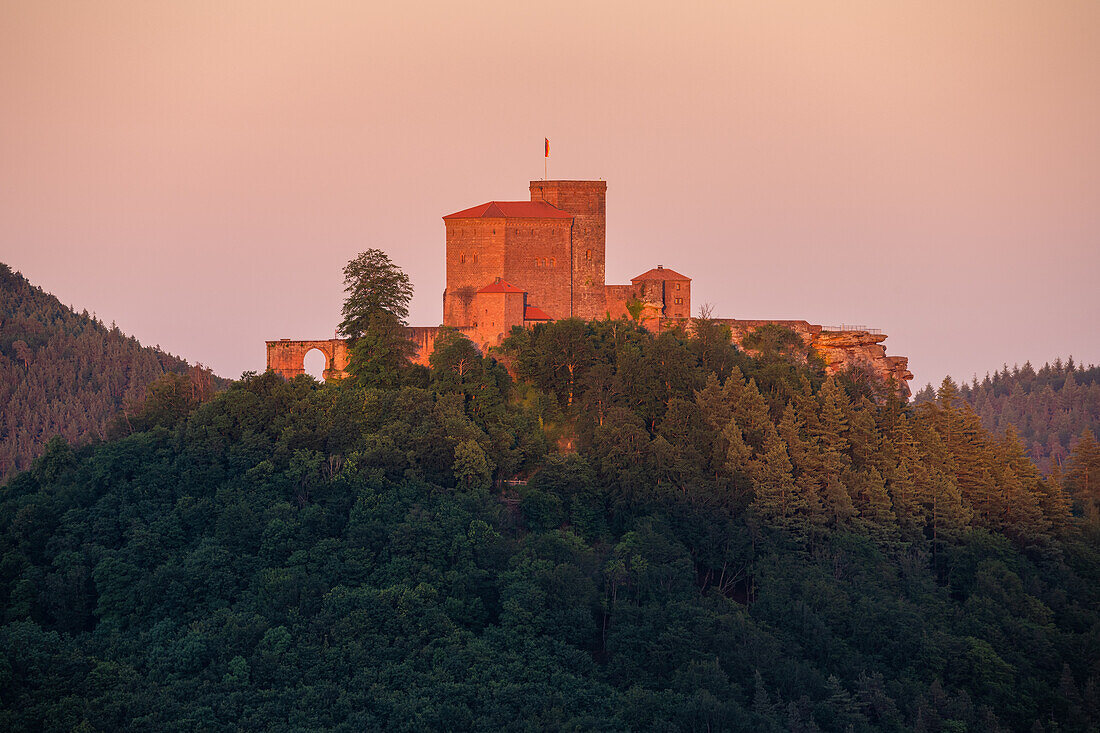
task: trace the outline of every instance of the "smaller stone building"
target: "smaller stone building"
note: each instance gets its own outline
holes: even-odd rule
[[[691,300],[690,295],[691,279],[671,269],[658,266],[632,279],[631,285],[606,285],[605,298],[608,318],[637,318],[642,325],[651,330],[660,330],[662,320],[690,319],[691,315]]]

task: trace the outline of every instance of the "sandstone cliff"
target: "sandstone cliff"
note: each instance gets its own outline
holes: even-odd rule
[[[911,393],[908,383],[914,376],[908,369],[908,358],[901,356],[887,356],[883,343],[888,336],[876,331],[853,327],[828,328],[801,320],[759,320],[717,319],[731,328],[733,342],[740,347],[747,336],[761,326],[773,324],[788,328],[794,332],[824,360],[827,374],[835,374],[850,368],[866,369],[884,381],[894,380],[903,398],[907,400]]]

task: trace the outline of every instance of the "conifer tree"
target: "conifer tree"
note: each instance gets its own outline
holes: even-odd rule
[[[881,544],[894,544],[899,537],[896,515],[882,475],[872,466],[865,470],[857,472],[853,478],[853,492],[861,522],[868,534]]]
[[[774,431],[767,438],[764,454],[754,462],[753,470],[754,497],[751,505],[755,513],[771,526],[796,531],[805,528],[806,520],[804,511],[805,507],[797,491],[786,446]]]

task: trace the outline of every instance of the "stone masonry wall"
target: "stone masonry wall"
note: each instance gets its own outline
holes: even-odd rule
[[[326,364],[323,376],[326,380],[345,376],[349,358],[347,341],[343,339],[300,341],[293,341],[289,339],[266,342],[267,360],[267,369],[275,371],[285,378],[291,379],[304,373],[304,358],[310,351],[317,349],[326,357]]]
[[[570,282],[570,219],[513,218],[506,221],[506,231],[504,265],[501,275],[508,283],[527,291],[529,304],[539,307],[554,319],[568,318],[571,311]],[[522,313],[519,321],[513,325],[522,325]],[[492,282],[491,278],[482,284],[487,285]]]
[[[553,180],[530,182],[531,201],[544,201],[574,215],[571,234],[571,256],[572,278],[571,311],[573,316],[586,320],[603,317],[605,310],[604,290],[606,255],[606,181],[584,181]],[[532,298],[531,302],[542,307],[541,303]]]
[[[443,323],[457,327],[471,325],[474,319],[471,309],[475,292],[503,275],[505,266],[505,219],[463,219],[446,221],[446,289],[444,295]]]

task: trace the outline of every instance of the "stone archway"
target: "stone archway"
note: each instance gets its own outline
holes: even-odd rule
[[[326,363],[323,377],[327,381],[345,377],[348,360],[347,342],[342,339],[332,339],[320,341],[294,341],[287,338],[275,341],[267,341],[267,370],[274,371],[288,380],[305,373],[304,362],[305,355],[315,349],[321,352],[325,357]]]
[[[320,349],[315,348],[306,352],[303,358],[303,368],[305,373],[319,381],[325,381],[325,374],[329,369],[330,356]]]

